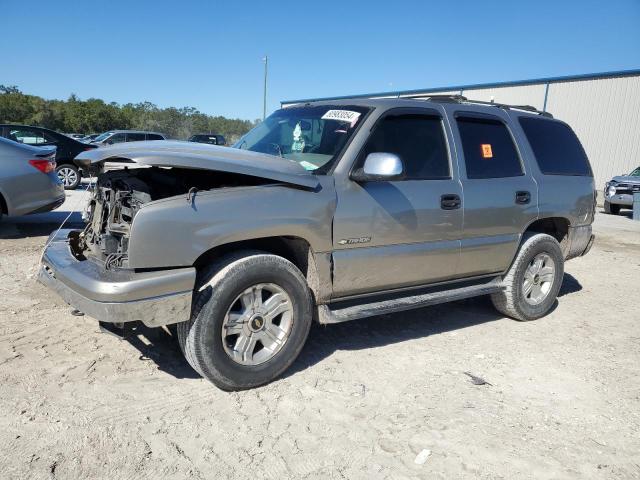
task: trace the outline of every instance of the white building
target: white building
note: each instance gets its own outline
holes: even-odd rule
[[[597,189],[601,191],[605,182],[615,175],[627,174],[640,165],[640,69],[486,84],[463,85],[405,91],[362,94],[347,96],[283,101],[282,106],[312,101],[345,98],[377,98],[402,97],[421,98],[430,95],[463,95],[469,99],[516,105],[530,105],[542,111],[548,111],[555,117],[568,123],[578,135],[589,157],[594,173]]]

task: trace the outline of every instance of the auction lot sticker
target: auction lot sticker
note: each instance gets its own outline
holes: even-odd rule
[[[328,110],[321,118],[324,120],[334,120],[349,123],[353,126],[357,121],[360,115],[360,112],[357,112],[345,110]]]

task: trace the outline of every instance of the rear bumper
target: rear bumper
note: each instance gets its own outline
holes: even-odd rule
[[[65,200],[65,195],[63,194],[62,196],[58,198],[54,201],[40,207],[34,211],[30,212],[30,214],[44,213],[47,212],[51,211],[57,208],[63,204]]]
[[[136,321],[141,321],[150,328],[185,321],[190,318],[192,293],[195,282],[195,271],[193,267],[149,272],[136,272],[129,270],[106,271],[102,266],[89,260],[77,260],[71,252],[67,237],[71,230],[61,230],[58,234],[49,238],[50,244],[44,254],[38,276],[40,282],[55,292],[69,305],[100,321],[110,323],[122,323]]]
[[[568,248],[565,254],[565,259],[568,260],[580,256],[586,255],[591,248],[595,239],[595,235],[593,234],[591,225],[584,225],[586,226],[571,227],[569,228],[568,237]]]

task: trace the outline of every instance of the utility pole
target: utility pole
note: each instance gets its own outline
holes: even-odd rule
[[[267,85],[268,63],[268,57],[266,54],[263,58],[264,66],[264,81],[263,102],[263,121],[266,117],[267,93]]]

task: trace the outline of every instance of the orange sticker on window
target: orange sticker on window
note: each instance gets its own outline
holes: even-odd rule
[[[481,144],[482,153],[482,157],[485,158],[493,158],[493,156],[491,144]]]

